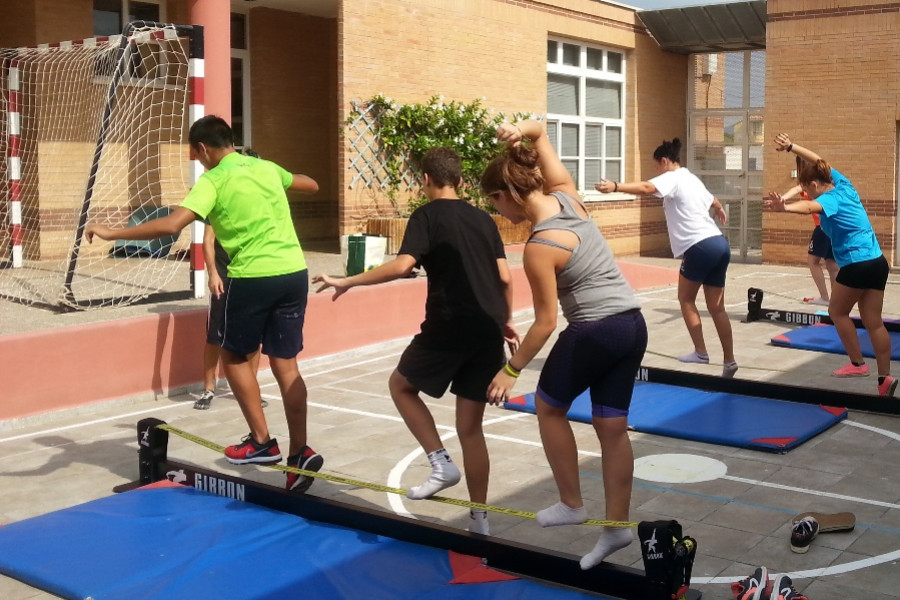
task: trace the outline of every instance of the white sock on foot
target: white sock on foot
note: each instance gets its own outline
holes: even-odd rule
[[[678,361],[688,363],[709,364],[709,358],[708,354],[701,354],[695,351],[688,354],[677,357]]]
[[[484,535],[490,535],[490,531],[488,519],[486,510],[470,510],[470,523],[467,529],[467,531]]]
[[[444,449],[440,449],[429,454],[428,457],[432,465],[432,473],[422,485],[411,487],[407,494],[407,498],[416,500],[429,498],[440,491],[458,483],[461,478],[461,473]]]
[[[572,508],[566,505],[562,502],[559,502],[549,507],[538,512],[536,518],[539,525],[543,527],[580,524],[587,520],[587,513],[584,507],[576,508]]]
[[[733,378],[738,370],[738,364],[734,361],[724,363],[722,375],[723,378]]]
[[[615,552],[629,545],[633,540],[633,535],[630,528],[618,528],[604,527],[599,539],[592,551],[584,556],[580,561],[581,570],[587,570],[597,565],[610,555]]]

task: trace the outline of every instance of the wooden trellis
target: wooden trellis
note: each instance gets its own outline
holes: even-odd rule
[[[389,158],[378,133],[377,126],[381,110],[380,106],[351,100],[355,118],[348,123],[347,129],[350,146],[349,167],[353,174],[348,187],[353,190],[356,185],[384,190],[392,185],[391,176],[385,166]],[[404,156],[401,163],[399,187],[410,189],[418,184],[418,176],[409,163],[408,157]]]

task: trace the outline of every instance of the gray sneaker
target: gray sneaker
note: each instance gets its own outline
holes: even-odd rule
[[[193,408],[197,410],[206,410],[210,408],[211,402],[214,397],[214,392],[211,390],[204,390],[203,392],[195,402]]]

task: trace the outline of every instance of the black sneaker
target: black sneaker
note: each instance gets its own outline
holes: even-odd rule
[[[769,573],[765,566],[761,566],[754,571],[753,575],[739,581],[733,582],[731,586],[733,596],[737,600],[769,600],[770,583],[769,578]]]
[[[288,457],[287,462],[288,466],[308,471],[317,472],[321,469],[324,463],[324,458],[308,446],[304,446],[300,453],[296,455]],[[286,490],[301,493],[306,492],[312,484],[315,478],[296,473],[286,472]]]
[[[253,439],[252,434],[247,434],[239,444],[226,447],[224,452],[226,460],[233,464],[246,464],[250,463],[265,464],[279,463],[282,457],[276,439],[272,437],[266,444],[259,444]]]
[[[815,518],[808,516],[793,523],[790,542],[792,551],[796,553],[806,553],[812,541],[817,535],[819,531],[819,524]]]
[[[808,600],[808,598],[796,590],[793,585],[791,578],[786,575],[780,575],[775,579],[769,600]]]

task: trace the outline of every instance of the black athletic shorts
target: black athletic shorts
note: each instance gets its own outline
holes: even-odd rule
[[[257,351],[262,343],[262,353],[279,358],[295,358],[303,348],[303,327],[308,296],[308,273],[305,269],[295,273],[271,277],[251,278],[232,278],[225,295],[225,321],[222,348],[240,355],[249,355]]]
[[[400,358],[397,369],[415,388],[432,397],[440,398],[450,386],[451,393],[470,400],[487,402],[486,394],[488,386],[505,363],[504,339],[498,327],[496,333],[488,331],[472,338],[468,344],[454,343],[448,344],[446,336],[429,333],[421,333],[415,336]]]
[[[821,226],[816,226],[811,236],[808,250],[808,254],[813,255],[828,260],[834,260],[833,251],[831,241],[821,228]]]
[[[840,268],[836,277],[836,282],[848,287],[856,289],[872,289],[881,291],[885,290],[890,268],[886,259],[883,255],[878,258],[849,264]]]
[[[218,298],[210,292],[210,299],[208,308],[207,329],[207,343],[211,345],[221,346],[224,332],[226,297],[230,279],[224,277],[223,282],[223,292]]]

